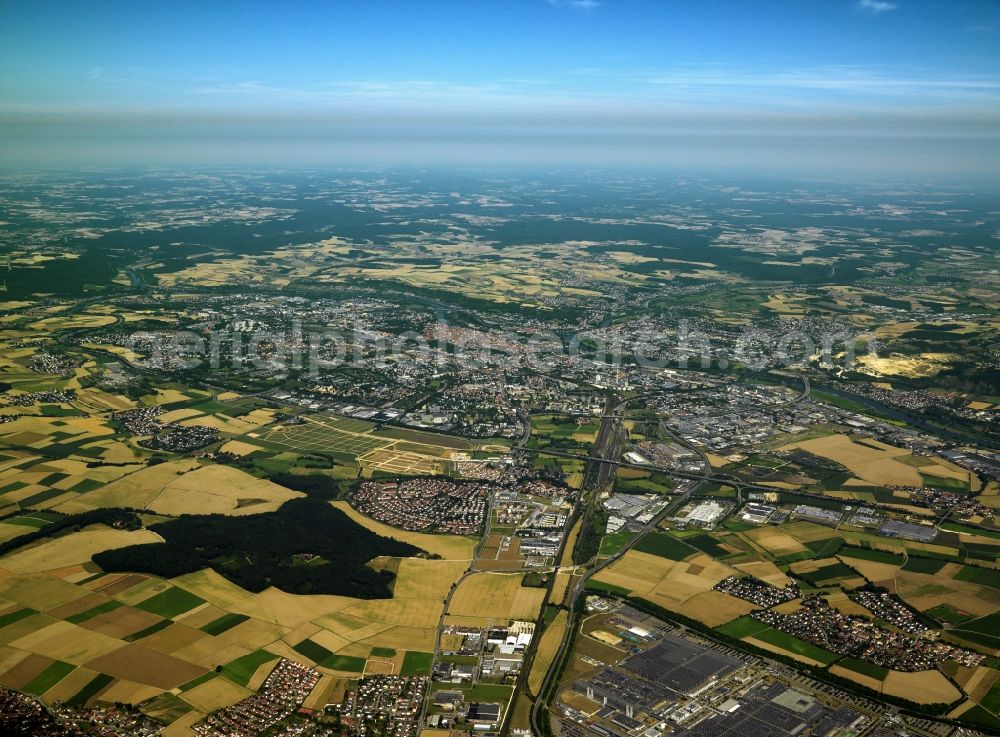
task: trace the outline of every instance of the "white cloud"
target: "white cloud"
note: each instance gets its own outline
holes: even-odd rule
[[[897,8],[897,4],[884,0],[858,0],[857,7],[864,11],[877,14],[891,11]]]
[[[188,90],[202,105],[212,101],[249,107],[289,105],[296,109],[357,111],[420,108],[455,111],[523,114],[529,111],[588,111],[601,114],[626,109],[686,111],[692,112],[725,109],[756,112],[928,110],[950,108],[994,110],[1000,107],[1000,81],[989,75],[936,75],[908,67],[834,66],[776,70],[751,70],[723,65],[694,65],[659,71],[649,70],[630,75],[607,74],[601,69],[574,70],[564,78],[506,78],[474,81],[439,79],[408,79],[332,80],[299,86],[253,78],[209,81]]]
[[[703,68],[689,67],[643,78],[647,84],[679,89],[729,88],[751,90],[756,94],[768,89],[786,89],[819,90],[873,95],[877,96],[914,94],[919,95],[946,95],[975,94],[988,95],[995,100],[1000,94],[1000,82],[989,75],[943,76],[931,75],[907,68],[885,68],[861,66],[830,66],[767,72],[753,72],[716,65]]]

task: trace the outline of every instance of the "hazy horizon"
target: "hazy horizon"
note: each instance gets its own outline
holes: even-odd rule
[[[0,9],[0,166],[7,168],[110,165],[440,163],[636,165],[839,176],[966,176],[994,178],[1000,163],[1000,4],[987,0],[940,2],[933,0],[738,3],[726,0],[672,4],[638,0],[533,0],[471,3],[426,2],[300,2],[273,8],[262,4],[182,2],[156,8],[109,1],[87,5],[6,2]]]

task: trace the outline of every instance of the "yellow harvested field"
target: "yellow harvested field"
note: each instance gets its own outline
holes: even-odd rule
[[[731,461],[727,458],[711,453],[706,453],[707,456],[711,465],[716,468],[728,465]]]
[[[316,686],[304,701],[303,706],[308,709],[321,709],[330,703],[337,703],[336,698],[336,693],[344,688],[344,680],[331,675],[323,674]]]
[[[128,644],[86,662],[87,667],[121,678],[157,687],[164,690],[171,689],[206,673],[206,669],[168,654],[155,651],[137,644]]]
[[[566,628],[568,613],[564,610],[560,610],[556,617],[546,628],[539,643],[528,679],[528,688],[532,694],[537,694],[546,673],[559,647]]]
[[[581,530],[583,522],[582,517],[574,526],[567,536],[564,544],[562,557],[560,561],[561,569],[557,571],[550,599],[552,603],[560,604],[564,601],[573,579],[573,570],[569,567],[573,566],[572,554]]]
[[[380,523],[361,514],[355,510],[345,500],[331,503],[335,508],[339,509],[349,516],[353,521],[382,536],[391,538],[417,546],[429,553],[439,555],[442,559],[467,561],[471,560],[477,542],[473,539],[452,535],[445,535],[418,533],[405,531]]]
[[[211,637],[204,633],[180,623],[174,623],[161,630],[143,639],[142,643],[143,647],[165,654],[172,654],[194,644]]]
[[[354,616],[367,619],[375,622],[397,624],[404,627],[425,628],[435,626],[442,607],[443,595],[440,600],[352,600],[351,604],[342,610]]]
[[[164,728],[162,732],[162,737],[191,737],[195,734],[191,726],[202,720],[205,715],[197,710],[193,710],[183,715]]]
[[[123,703],[137,705],[160,694],[164,691],[157,687],[122,679],[114,682],[101,693],[101,700],[114,703]]]
[[[272,588],[258,594],[250,594],[211,571],[203,571],[176,579],[178,585],[227,610],[245,614],[259,620],[261,624],[243,623],[233,630],[234,637],[243,627],[253,627],[261,643],[272,635],[283,636],[288,633],[281,630],[266,630],[264,622],[290,629],[313,621],[347,640],[357,640],[363,636],[371,645],[391,641],[395,647],[405,647],[403,640],[410,637],[426,642],[426,630],[436,627],[443,600],[452,583],[460,576],[465,567],[454,562],[413,559],[404,559],[400,563],[393,600],[362,600],[345,597],[316,595],[296,596]],[[394,625],[412,630],[389,629]]]
[[[895,589],[895,576],[901,567],[891,564],[883,563],[847,557],[846,556],[839,559],[844,563],[857,571],[864,577],[873,583],[885,586],[891,590]]]
[[[145,629],[158,623],[160,618],[150,613],[130,607],[124,606],[111,611],[92,617],[80,625],[87,628],[117,638],[122,638]]]
[[[204,569],[194,573],[183,575],[172,580],[175,584],[197,595],[224,610],[233,611],[235,606],[252,598],[253,594],[229,581],[212,569]]]
[[[375,660],[369,659],[366,663],[363,674],[366,678],[375,675],[392,675],[395,671],[395,665],[393,662],[384,660]]]
[[[14,449],[5,449],[4,454],[10,457],[0,462],[0,477],[6,479],[10,478],[11,473],[19,473],[15,470],[9,473],[1,473],[12,467],[25,465],[40,458],[40,456]]]
[[[270,674],[274,668],[277,662],[276,660],[269,660],[259,666],[250,679],[246,687],[255,691],[259,689]]]
[[[695,617],[714,621],[719,624],[747,613],[756,608],[748,602],[713,591],[714,585],[726,577],[735,574],[736,570],[701,553],[682,561],[675,561],[630,549],[622,558],[596,576],[597,580],[630,590],[634,594],[666,609]]]
[[[718,591],[707,591],[696,595],[680,604],[675,610],[684,615],[697,620],[711,627],[718,626],[760,609],[760,607],[749,602]]]
[[[192,628],[199,628],[226,614],[226,611],[212,604],[206,604],[195,608],[174,618],[176,620]]]
[[[13,445],[23,446],[24,445],[41,448],[50,445],[53,437],[60,433],[64,435],[71,435],[74,441],[84,441],[87,436],[96,439],[113,436],[116,432],[106,425],[99,417],[67,417],[51,418],[25,415],[11,422],[0,425],[0,434]]]
[[[662,581],[673,572],[677,562],[657,556],[637,551],[633,549],[626,552],[624,556],[609,567],[599,572],[593,579],[621,587],[638,594],[649,594]]]
[[[612,647],[615,647],[621,644],[622,640],[619,636],[613,634],[605,630],[595,630],[588,633],[588,636]]]
[[[254,650],[259,649],[281,638],[288,632],[289,628],[252,618],[218,635],[218,639],[226,640]]]
[[[146,508],[155,512],[172,515],[189,514],[226,514],[234,516],[270,512],[275,510],[290,499],[305,496],[299,492],[292,491],[266,480],[259,479],[235,468],[218,465],[212,465],[199,468],[167,483],[160,493],[146,504]]]
[[[957,719],[967,712],[976,708],[977,704],[971,700],[966,700],[960,704],[947,715],[949,719]]]
[[[213,669],[219,665],[249,654],[252,650],[241,645],[222,640],[214,640],[210,635],[170,654],[186,662],[192,663],[205,669]]]
[[[317,625],[312,625],[314,631],[306,635],[299,636],[297,629],[288,635],[288,641],[293,643],[298,642],[308,637],[314,642],[329,650],[330,652],[337,653],[352,644],[351,640],[347,639],[328,630],[324,629],[317,629]]]
[[[99,328],[115,324],[115,317],[109,316],[77,314],[72,316],[62,317],[50,317],[29,324],[32,329],[42,333],[75,328]]]
[[[163,542],[160,536],[148,530],[129,531],[107,528],[103,529],[89,529],[47,541],[37,545],[16,551],[3,559],[3,567],[19,573],[32,573],[52,570],[90,561],[92,555],[105,550],[115,549],[137,544]]]
[[[373,622],[380,622],[408,628],[429,629],[436,627],[445,596],[451,586],[462,575],[454,562],[402,560],[394,596],[390,599],[359,600],[341,611],[353,616]],[[387,631],[366,639],[370,642],[387,642],[393,631]],[[406,583],[406,577],[425,575],[425,580],[414,580],[412,586]],[[411,566],[406,564],[418,562],[431,565]]]
[[[10,575],[6,577],[0,576],[0,595],[9,600],[40,611],[44,611],[58,607],[90,595],[88,590],[65,581],[41,574],[33,575]]]
[[[429,652],[434,650],[436,634],[436,629],[432,627],[421,628],[401,626],[394,626],[365,639],[361,642],[364,646],[390,648],[400,650],[408,649]],[[440,615],[440,604],[435,613]]]
[[[111,464],[138,464],[125,467],[106,466],[102,468],[88,469],[87,476],[96,480],[105,481],[110,481],[131,472],[137,471],[141,468],[142,456],[133,448],[126,443],[109,440],[102,440],[85,447],[89,448],[101,448],[101,460]]]
[[[551,598],[551,602],[557,604],[563,603],[573,579],[573,574],[567,570],[558,570],[555,575],[555,579],[553,583]]]
[[[75,696],[78,692],[95,678],[98,674],[94,671],[87,668],[77,668],[45,693],[43,697],[48,703],[52,703],[56,701],[64,701]]]
[[[370,622],[353,616],[341,611],[330,614],[322,618],[320,622],[324,628],[350,641],[360,641],[376,635],[393,627],[393,625],[377,622]]]
[[[960,667],[954,679],[959,686],[964,691],[973,699],[980,702],[985,698],[1000,678],[1000,672],[986,666],[979,666],[975,668]]]
[[[6,542],[10,540],[33,531],[33,529],[24,525],[4,523],[0,522],[0,543]]]
[[[452,584],[460,578],[467,568],[462,561],[411,559],[401,559],[397,573],[397,577],[393,587],[393,599],[416,600],[438,598],[445,594]]]
[[[472,574],[464,581],[454,593],[448,613],[460,616],[491,617],[498,619],[522,619],[533,622],[537,617],[546,594],[544,589],[521,586],[522,574],[508,575],[484,572]]]
[[[843,466],[856,476],[870,483],[878,485],[924,486],[920,471],[934,475],[964,480],[968,480],[968,473],[942,461],[918,467],[902,462],[900,458],[914,458],[907,450],[884,444],[870,439],[856,440],[842,434],[835,434],[782,446],[779,450],[801,449],[814,455],[831,460]]]
[[[846,592],[842,590],[838,590],[825,595],[830,605],[846,615],[856,615],[869,618],[871,617],[871,612],[859,604],[851,600]]]
[[[941,604],[947,604],[977,616],[986,616],[1000,609],[1000,590],[974,583],[944,578],[939,575],[928,575],[902,571],[896,574],[896,593],[908,603],[921,611],[925,611]]]
[[[882,686],[882,693],[920,703],[928,704],[937,703],[950,703],[958,699],[961,695],[958,689],[938,670],[909,673],[890,671]]]
[[[838,665],[833,665],[830,669],[831,674],[850,680],[874,691],[877,693],[882,691],[882,681]]]
[[[84,461],[68,458],[63,458],[59,459],[53,459],[31,466],[30,473],[47,473],[60,472],[69,474],[82,476],[86,474],[87,470],[87,465]],[[27,475],[22,473],[22,477]]]
[[[27,617],[5,627],[0,635],[0,642],[5,646],[22,638],[30,635],[39,630],[61,621],[45,614],[39,614]]]
[[[734,567],[745,573],[756,577],[776,587],[783,587],[790,582],[788,576],[771,561],[756,561],[744,563],[735,563]]]
[[[134,401],[123,395],[117,394],[111,394],[94,387],[84,387],[77,390],[76,398],[73,403],[85,410],[94,412],[113,411],[118,411],[132,408],[136,406]]]
[[[77,665],[83,665],[92,660],[121,648],[123,644],[120,640],[62,621],[58,621],[9,643],[12,647]]]
[[[771,527],[765,527],[745,531],[741,534],[760,549],[775,556],[779,556],[804,552],[807,548],[792,536],[780,529]]]
[[[156,388],[152,396],[142,398],[151,404],[158,405],[186,402],[199,397],[207,397],[210,395],[206,392],[197,390],[190,390],[186,393],[175,389],[167,388]]]
[[[0,646],[0,685],[10,688],[21,689],[46,668],[52,661],[43,657],[23,652],[7,646]]]
[[[782,525],[781,530],[801,543],[805,543],[828,539],[833,536],[831,529],[825,526],[803,521],[798,521]]]
[[[58,511],[70,514],[101,507],[124,507],[138,509],[143,508],[161,492],[165,486],[175,480],[182,474],[199,467],[199,463],[192,459],[181,459],[147,467],[113,481],[100,489],[90,492],[58,507]]]
[[[831,558],[813,558],[800,561],[795,561],[789,565],[789,569],[796,574],[810,573],[824,567],[837,563],[839,559]]]
[[[220,449],[221,452],[241,456],[245,456],[257,451],[262,450],[262,447],[257,445],[238,440],[231,440],[223,445]]]
[[[186,702],[204,713],[209,713],[233,704],[250,696],[252,692],[234,683],[227,678],[219,676],[181,694],[181,698]]]
[[[181,408],[175,410],[169,411],[163,414],[158,418],[160,422],[167,423],[175,423],[185,419],[202,415],[202,411],[192,408]]]
[[[183,426],[205,426],[213,428],[223,433],[242,434],[256,429],[260,426],[222,415],[213,415],[209,414],[183,420],[178,423]]]
[[[138,577],[133,585],[126,589],[120,590],[115,594],[115,598],[129,605],[134,605],[142,602],[150,598],[154,595],[166,591],[171,588],[171,584],[168,580],[150,577]]]
[[[275,415],[275,411],[270,409],[259,408],[251,411],[245,415],[241,415],[240,419],[241,419],[247,422],[251,422],[259,426],[270,424],[274,419]]]
[[[795,599],[777,605],[771,608],[774,611],[783,614],[792,614],[798,611],[802,608],[801,599]]]

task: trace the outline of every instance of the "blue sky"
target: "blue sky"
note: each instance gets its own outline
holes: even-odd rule
[[[291,132],[296,125],[413,133],[428,125],[449,132],[468,124],[506,136],[534,127],[625,136],[631,131],[803,134],[938,135],[993,138],[1000,120],[1000,2],[996,0],[755,0],[329,0],[310,2],[164,2],[6,0],[0,4],[0,112],[9,135],[26,136],[24,121],[96,121],[134,128],[170,120],[193,131],[226,128],[237,135],[260,136],[260,125]]]

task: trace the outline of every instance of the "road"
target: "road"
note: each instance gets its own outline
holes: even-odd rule
[[[476,572],[476,565],[489,534],[493,508],[493,498],[489,497],[486,508],[484,533],[479,543],[475,546],[469,567],[450,589],[444,601],[437,629],[432,664],[436,664],[441,651],[441,641],[446,620],[453,596],[464,581]],[[422,702],[421,713],[417,724],[422,726],[425,722],[427,708],[430,698],[429,690]]]
[[[551,686],[553,679],[557,677],[578,620],[578,615],[575,611],[578,600],[582,594],[590,578],[612,565],[636,545],[645,535],[654,530],[661,521],[672,514],[680,506],[684,504],[701,484],[696,484],[693,488],[678,497],[640,530],[635,537],[618,552],[595,565],[582,575],[572,590],[566,605],[571,613],[559,648],[542,683],[531,713],[531,724],[533,732],[537,736],[544,734],[541,729],[539,720],[542,712],[546,708],[544,704],[544,696]]]
[[[578,601],[585,589],[587,582],[595,575],[620,559],[650,532],[656,529],[660,522],[686,503],[706,479],[703,476],[688,490],[674,499],[652,519],[627,543],[617,552],[602,561],[597,558],[590,562],[590,569],[586,570],[569,593],[565,605],[569,612],[569,616],[562,640],[540,687],[530,715],[531,728],[536,737],[546,734],[541,729],[542,712],[547,710],[546,695],[559,674],[575,630],[578,624]],[[592,460],[612,468],[612,475],[619,466],[632,464],[623,464],[600,455]],[[669,429],[668,434],[687,447],[693,447]],[[620,413],[620,405],[613,410]],[[706,464],[706,474],[711,467]]]

